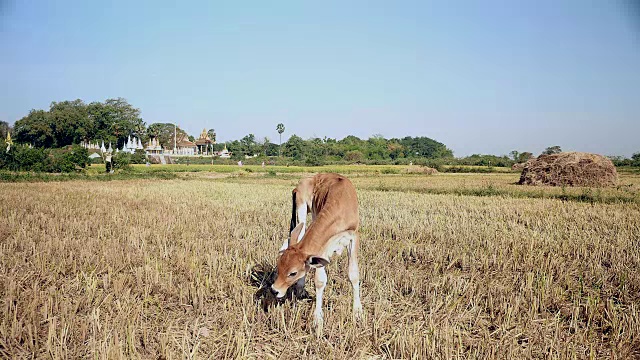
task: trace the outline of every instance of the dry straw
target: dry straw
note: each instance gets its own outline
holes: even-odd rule
[[[601,155],[581,152],[568,152],[564,153],[547,155],[542,155],[535,159],[529,160],[524,166],[520,179],[519,184],[532,185],[565,186],[598,187],[615,186],[618,181],[618,177],[616,169],[611,160]]]
[[[419,174],[432,175],[440,173],[434,168],[429,167],[425,166],[410,166],[410,167],[406,169],[406,173],[409,174]]]

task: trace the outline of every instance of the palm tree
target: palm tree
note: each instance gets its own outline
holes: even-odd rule
[[[212,157],[213,155],[213,154],[216,142],[216,138],[217,134],[216,135],[215,129],[209,129],[207,133],[211,141],[210,147],[211,149]]]
[[[279,155],[281,158],[281,142],[282,144],[281,138],[281,134],[285,131],[285,127],[284,124],[280,123],[277,126],[276,130],[280,135]]]

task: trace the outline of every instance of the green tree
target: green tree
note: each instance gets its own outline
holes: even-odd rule
[[[484,166],[488,166],[509,167],[513,165],[514,161],[506,156],[485,155],[481,154],[474,154],[464,158],[458,159],[458,163],[462,165]]]
[[[89,135],[86,137],[90,140],[103,140],[106,142],[113,142],[116,147],[122,147],[129,136],[135,136],[140,138],[145,143],[148,139],[146,132],[146,127],[140,116],[140,110],[135,108],[122,98],[108,99],[103,103],[95,102],[88,105],[88,116],[93,122],[91,125],[93,131],[88,131]]]
[[[243,159],[245,154],[243,150],[245,148],[239,140],[232,140],[234,141],[226,142],[227,149],[231,152],[232,152],[232,159]]]
[[[255,135],[253,134],[249,134],[245,136],[244,136],[240,141],[242,147],[242,151],[246,154],[251,155],[253,155],[256,145],[255,139]]]
[[[105,101],[105,105],[113,114],[114,125],[112,123],[112,128],[116,127],[120,131],[123,133],[119,134],[114,132],[115,135],[122,136],[122,140],[130,135],[136,136],[140,138],[144,138],[146,134],[146,128],[145,124],[140,116],[140,109],[135,108],[122,98],[117,98],[115,99],[108,99]]]
[[[351,150],[353,151],[348,151],[345,155],[345,160],[352,162],[362,162],[360,161],[364,160],[364,154],[358,150]]]
[[[276,129],[279,134],[280,138],[280,155],[278,156],[281,156],[282,140],[281,136],[284,131],[285,131],[285,127],[284,124],[280,123],[279,122]]]
[[[344,156],[344,150],[342,146],[338,142],[335,138],[329,138],[325,137],[324,142],[325,149],[326,153],[327,156],[332,157],[339,158],[343,158]]]
[[[294,134],[288,140],[285,144],[285,148],[284,152],[285,156],[293,158],[297,160],[300,160],[304,158],[304,140],[298,136]]]
[[[79,142],[87,138],[87,131],[90,126],[86,105],[82,100],[78,99],[73,101],[52,102],[49,112],[48,120],[53,132],[55,147],[61,147]]]
[[[174,145],[174,129],[177,136],[177,142],[183,138],[188,136],[185,131],[178,127],[174,127],[174,124],[170,123],[153,123],[147,128],[146,132],[149,137],[153,137],[157,138],[161,145],[166,149],[173,149]]]
[[[144,164],[147,162],[147,158],[145,150],[140,149],[136,149],[132,155],[131,153],[130,162],[133,164]]]
[[[36,147],[32,148],[26,145],[20,144],[15,144],[10,151],[0,151],[0,169],[6,169],[14,171],[22,171],[53,172],[51,173],[64,172],[81,171],[89,164],[88,150],[77,145],[67,147],[59,149],[46,149]],[[0,139],[0,147],[6,148],[5,141]]]
[[[427,137],[406,137],[398,142],[406,149],[407,157],[424,157],[429,159],[444,158],[452,158],[454,153],[443,144]],[[392,139],[393,142],[395,139]]]
[[[376,160],[389,159],[390,157],[387,145],[387,140],[381,135],[374,135],[367,140],[367,151],[369,159]]]
[[[326,147],[322,138],[315,137],[303,142],[303,151],[306,165],[315,166],[323,165],[326,153]]]
[[[78,145],[74,145],[59,149],[46,150],[52,155],[48,157],[51,163],[50,168],[46,171],[51,172],[67,172],[80,171],[86,167],[89,163],[88,150]]]
[[[126,152],[120,152],[112,156],[112,169],[117,170],[115,169],[125,170],[130,169],[131,160],[132,156],[130,153]]]
[[[533,158],[533,154],[530,152],[523,152],[518,154],[518,157],[516,161],[519,163],[523,163]]]
[[[355,147],[359,148],[359,147],[363,146],[363,141],[359,138],[355,136],[351,135],[346,136],[346,137],[339,141],[342,144],[346,145],[350,147]]]
[[[15,129],[17,142],[30,143],[40,147],[61,147],[72,144],[76,144],[84,140],[114,142],[119,148],[130,134],[141,138],[145,137],[145,128],[144,123],[140,117],[140,111],[129,104],[125,99],[119,98],[116,99],[107,99],[104,103],[94,102],[88,105],[79,99],[71,101],[52,102],[49,111],[33,110],[26,116],[16,122]]]
[[[54,146],[56,142],[53,130],[49,120],[49,112],[42,110],[31,110],[28,115],[17,121],[14,125],[15,142],[32,144],[37,147],[42,147],[49,148]]]
[[[4,169],[14,171],[48,171],[48,154],[43,148],[31,148],[25,145],[19,144],[14,144],[9,151],[5,151],[6,147],[5,139],[0,139],[0,169]]]
[[[556,145],[556,146],[547,147],[542,153],[542,155],[548,155],[557,154],[562,152],[561,147]]]
[[[264,137],[262,141],[258,144],[260,147],[262,154],[265,154],[263,155],[268,156],[267,153],[270,142],[270,140],[268,137]]]
[[[216,142],[216,138],[217,134],[216,135],[215,129],[209,129],[207,133],[207,134],[212,142],[214,143]]]
[[[91,102],[87,107],[87,116],[89,120],[88,125],[86,140],[90,141],[103,140],[106,142],[112,141],[116,147],[120,147],[117,137],[112,134],[110,127],[114,120],[112,112],[101,102]]]
[[[278,156],[280,153],[280,146],[277,144],[269,142],[265,146],[265,155],[268,156]]]
[[[400,158],[404,157],[404,152],[403,154],[404,147],[398,143],[396,142],[392,142],[390,141],[387,146],[387,149],[389,153],[390,158],[394,160]]]

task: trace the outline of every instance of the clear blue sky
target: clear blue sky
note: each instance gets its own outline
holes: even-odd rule
[[[0,1],[0,119],[13,123],[34,108],[48,109],[50,102],[80,98],[88,102],[121,96],[140,109],[146,123],[176,121],[192,135],[198,135],[202,128],[215,128],[221,141],[236,139],[250,133],[277,141],[276,123],[283,122],[286,127],[285,138],[294,133],[306,138],[313,136],[339,138],[351,134],[364,138],[379,133],[386,137],[427,136],[445,143],[459,156],[475,153],[505,154],[514,149],[539,153],[547,146],[560,145],[563,149],[627,155],[640,150],[640,13],[631,0],[521,1],[223,1],[176,2],[154,1]]]

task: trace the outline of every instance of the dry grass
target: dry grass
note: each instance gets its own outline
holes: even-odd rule
[[[353,179],[359,191],[363,229],[361,269],[363,303],[367,317],[362,325],[351,322],[351,288],[345,273],[346,256],[329,265],[325,305],[324,337],[316,340],[309,329],[313,302],[288,303],[265,314],[252,297],[258,289],[250,278],[261,276],[251,269],[269,269],[286,234],[292,179],[246,178],[151,181],[84,182],[0,184],[0,357],[105,358],[358,358],[373,356],[393,358],[566,358],[609,357],[621,359],[640,356],[640,204],[606,204],[495,196],[485,197],[424,194],[414,190],[423,182],[456,181],[462,176],[438,175],[429,177],[399,176]]]
[[[594,203],[635,203],[640,204],[640,175],[630,174],[621,174],[618,186],[605,188],[539,186],[527,186],[517,185],[519,175],[514,173],[508,174],[495,173],[491,174],[481,174],[449,173],[427,176],[415,174],[393,175],[372,175],[364,173],[348,175],[359,190],[367,190],[409,192],[425,194],[461,195],[524,198],[557,199],[561,200]],[[274,176],[265,176],[258,174],[235,173],[223,181],[236,183],[253,184],[295,186],[301,174],[290,174]],[[205,176],[201,173],[183,174],[185,179],[199,179]]]
[[[415,176],[392,176],[384,177],[364,176],[358,177],[354,180],[359,188],[386,191],[416,192],[426,194],[442,194],[513,197],[518,198],[553,198],[563,200],[572,200],[588,202],[613,203],[640,203],[640,176],[629,174],[620,175],[619,185],[615,187],[601,188],[579,187],[534,186],[527,186],[517,185],[519,174],[499,174],[439,174],[427,178]]]

